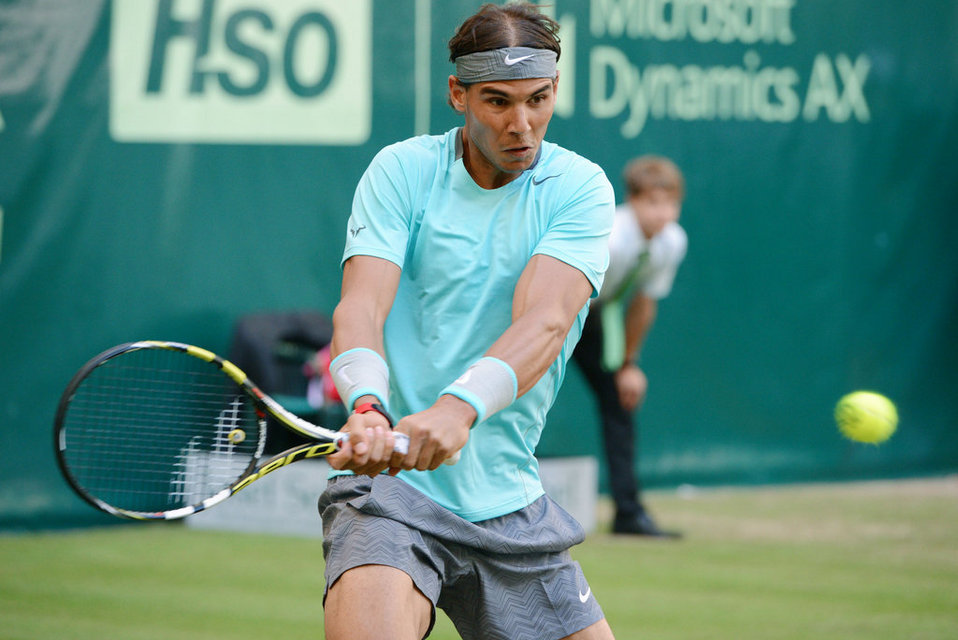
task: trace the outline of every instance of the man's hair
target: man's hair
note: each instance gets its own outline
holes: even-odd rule
[[[502,5],[488,3],[481,6],[477,12],[463,22],[448,43],[450,54],[450,61],[467,54],[510,47],[526,47],[553,50],[558,57],[561,53],[558,34],[559,24],[541,13],[537,7],[524,1]]]
[[[623,177],[629,196],[639,196],[653,189],[663,189],[678,201],[683,201],[685,194],[685,181],[682,173],[675,163],[669,159],[661,156],[645,155],[637,158],[628,163],[623,173]]]

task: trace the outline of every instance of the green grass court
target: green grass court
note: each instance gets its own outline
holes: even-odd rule
[[[686,532],[682,542],[638,540],[596,533],[574,550],[619,639],[668,640],[949,640],[958,637],[958,476],[945,478],[769,488],[701,490],[690,495],[653,491],[648,498],[663,524]],[[99,530],[0,537],[0,639],[190,640],[283,638],[287,640],[322,638],[321,595],[323,586],[320,541],[198,531],[178,526],[133,525]],[[431,638],[442,640],[459,638],[443,616]]]

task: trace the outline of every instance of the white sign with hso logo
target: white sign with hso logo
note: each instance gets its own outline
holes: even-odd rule
[[[180,142],[355,145],[365,142],[370,135],[372,92],[372,0],[113,0],[110,52],[111,79],[110,130],[114,140],[129,142]]]

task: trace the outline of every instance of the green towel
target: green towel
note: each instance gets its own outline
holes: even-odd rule
[[[602,315],[601,319],[603,335],[602,367],[608,371],[617,371],[625,362],[625,316],[622,305],[623,301],[629,299],[631,291],[636,283],[638,275],[650,257],[646,248],[639,254],[636,265],[622,282],[610,300],[602,304],[601,311]]]
[[[625,334],[624,317],[620,300],[616,299],[601,305],[603,340],[602,367],[608,371],[616,371],[623,365],[625,356]]]

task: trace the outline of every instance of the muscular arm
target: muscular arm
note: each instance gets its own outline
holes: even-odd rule
[[[517,374],[519,396],[531,389],[557,358],[573,322],[591,295],[592,285],[581,271],[557,259],[543,255],[535,255],[525,268],[516,287],[513,300],[512,324],[490,348],[485,355],[498,358],[508,363]]]
[[[331,354],[333,358],[350,349],[362,347],[370,349],[384,356],[383,327],[394,300],[401,272],[398,266],[386,260],[368,256],[354,256],[345,263],[340,301],[333,313],[333,337],[331,343]],[[386,469],[394,444],[394,438],[384,417],[376,413],[352,414],[342,430],[350,432],[350,439],[340,451],[327,457],[333,468],[351,470],[357,473],[375,475]],[[357,404],[378,401],[373,396],[364,396],[357,399]],[[350,412],[354,407],[346,407]]]
[[[506,361],[517,374],[519,396],[532,388],[558,356],[570,327],[592,292],[592,286],[582,272],[554,258],[537,254],[530,260],[519,279],[513,297],[512,323],[485,354]],[[373,413],[351,416],[345,428],[351,432],[350,443],[328,459],[333,466],[373,475],[389,467],[394,473],[401,469],[435,469],[448,457],[465,445],[476,414],[470,405],[451,395],[442,395],[431,407],[418,413],[403,417],[395,429],[410,435],[410,447],[408,455],[390,454],[394,439],[379,416]],[[345,264],[342,298],[334,313],[333,357],[350,348],[365,347],[383,353],[382,328],[394,298],[399,277],[399,268],[387,261],[356,255]]]
[[[340,301],[333,314],[334,331],[331,346],[331,356],[334,358],[346,350],[359,347],[369,348],[384,356],[383,339],[383,327],[394,300],[401,272],[398,266],[386,260],[368,256],[354,256],[345,263]]]

